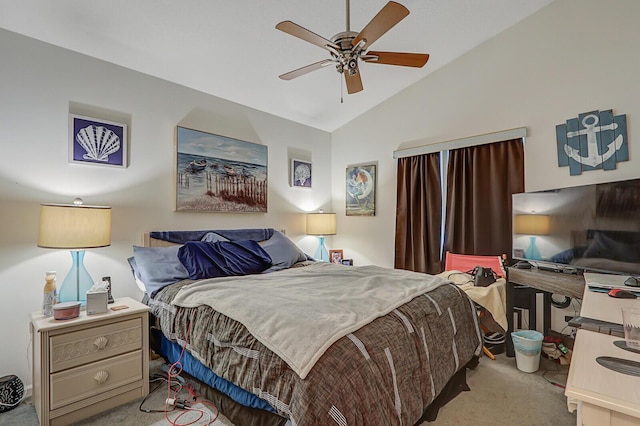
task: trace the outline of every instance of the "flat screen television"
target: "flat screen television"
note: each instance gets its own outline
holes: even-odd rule
[[[614,273],[625,275],[640,276],[640,179],[620,181],[572,187],[536,192],[513,194],[513,259],[527,261],[537,266],[566,271],[588,271]]]

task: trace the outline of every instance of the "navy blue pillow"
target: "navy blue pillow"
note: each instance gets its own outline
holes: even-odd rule
[[[193,241],[185,243],[178,251],[178,258],[187,270],[191,279],[200,279],[227,276],[255,274],[260,273],[271,266],[272,262],[270,256],[259,245],[255,240],[240,240],[238,241],[229,241],[207,242]]]

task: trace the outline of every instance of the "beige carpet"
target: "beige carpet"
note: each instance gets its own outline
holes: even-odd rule
[[[419,426],[455,426],[469,425],[480,426],[511,425],[530,426],[570,426],[576,424],[576,416],[567,411],[563,388],[557,385],[565,385],[568,368],[559,366],[555,361],[541,359],[541,369],[535,373],[523,373],[517,369],[515,358],[508,358],[502,353],[493,362],[484,356],[477,368],[468,372],[468,381],[471,391],[463,392],[440,411],[435,422],[425,423]],[[163,413],[146,413],[139,410],[140,400],[80,422],[81,426],[109,426],[116,425],[157,426],[168,425]],[[38,424],[35,411],[30,404],[22,404],[16,409],[0,414],[0,426],[29,426]],[[160,389],[148,398],[143,407],[150,409],[161,409],[166,395],[166,390]],[[234,426],[225,416],[220,416],[215,426]],[[173,421],[179,412],[168,414]],[[178,423],[185,423],[186,417],[182,417]],[[202,420],[194,425],[202,425],[206,423]],[[151,390],[157,385],[151,383]]]
[[[568,367],[561,366],[555,361],[542,358],[539,371],[535,373],[524,373],[517,369],[515,358],[508,358],[503,354],[499,354],[494,362],[485,357],[481,358],[481,364],[474,370],[468,371],[467,380],[471,391],[462,393],[441,409],[435,422],[420,425],[457,426],[464,425],[485,426],[508,425],[533,426],[571,426],[576,424],[576,414],[568,412],[563,387],[566,383]]]

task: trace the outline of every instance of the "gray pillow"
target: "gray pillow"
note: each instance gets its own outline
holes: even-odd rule
[[[229,241],[228,239],[214,232],[208,232],[202,237],[200,241],[205,242],[225,242]]]
[[[273,236],[269,239],[259,243],[272,259],[272,266],[262,273],[267,273],[289,268],[294,264],[301,261],[305,261],[307,258],[304,252],[283,234],[275,230]]]
[[[187,270],[178,258],[178,251],[181,246],[177,245],[168,247],[144,247],[134,246],[133,250],[136,268],[140,275],[140,279],[144,284],[147,293],[151,298],[160,290],[166,286],[185,279],[189,278],[189,274]]]

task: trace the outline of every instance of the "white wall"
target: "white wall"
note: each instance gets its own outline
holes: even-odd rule
[[[88,203],[113,205],[113,241],[111,247],[89,251],[84,262],[95,277],[112,275],[115,296],[140,296],[130,276],[126,260],[142,232],[157,229],[188,229],[269,226],[281,228],[308,253],[315,251],[316,240],[304,236],[303,210],[322,208],[338,212],[338,235],[327,241],[329,248],[340,248],[358,264],[393,265],[394,247],[396,162],[392,157],[393,150],[523,126],[529,127],[525,154],[526,190],[533,190],[639,177],[640,135],[633,123],[639,115],[640,31],[635,28],[640,6],[636,0],[557,0],[548,7],[487,42],[330,135],[232,103],[0,30],[0,145],[2,152],[0,175],[0,318],[3,324],[0,334],[0,375],[16,374],[29,384],[28,313],[39,309],[44,271],[55,268],[63,275],[71,264],[68,252],[36,248],[39,202],[67,202],[79,195]],[[179,124],[269,146],[269,213],[245,215],[174,213],[174,131]],[[594,171],[575,177],[556,165],[555,125],[584,111],[609,108],[628,117],[631,162],[619,163],[617,171]],[[67,164],[67,116],[70,105],[88,106],[126,115],[131,121],[130,166],[125,170]],[[347,164],[378,161],[377,213],[375,217],[344,217],[344,175]],[[314,189],[310,191],[288,188],[288,158],[308,155],[314,166]]]
[[[640,56],[637,52],[640,41],[637,20],[640,15],[640,2],[633,0],[557,0],[532,16],[490,40],[336,131],[332,135],[333,204],[338,216],[338,234],[332,242],[357,263],[393,266],[396,192],[396,161],[391,157],[394,150],[525,126],[529,129],[525,149],[525,187],[529,191],[640,177],[640,127],[635,124],[640,118]],[[597,109],[613,109],[615,114],[627,114],[630,161],[619,163],[615,171],[590,171],[578,176],[569,176],[568,167],[557,167],[555,126],[581,113]],[[344,175],[346,165],[373,160],[379,161],[376,216],[363,218],[344,215]]]
[[[640,132],[634,124],[640,115],[640,55],[636,54],[640,41],[640,34],[634,24],[640,15],[640,2],[633,0],[602,1],[598,0],[557,0],[532,16],[490,40],[375,108],[332,133],[332,187],[334,208],[338,214],[338,232],[333,244],[344,249],[346,257],[353,257],[357,264],[373,263],[384,266],[393,266],[396,192],[396,161],[391,157],[394,150],[526,126],[528,130],[525,149],[525,184],[528,191],[640,177]],[[613,109],[615,114],[627,114],[631,161],[618,163],[617,171],[586,171],[580,176],[569,176],[568,167],[557,167],[555,126],[580,113],[595,110]],[[347,165],[375,160],[379,162],[376,217],[344,216],[345,193],[343,176]]]
[[[71,265],[69,251],[36,248],[39,208],[41,202],[68,203],[80,195],[87,204],[112,205],[112,243],[110,247],[86,251],[85,264],[95,280],[107,274],[112,277],[114,296],[130,296],[140,299],[141,295],[132,279],[126,259],[131,256],[133,244],[139,244],[143,232],[166,229],[199,229],[257,227],[285,228],[288,236],[309,253],[314,254],[317,240],[303,235],[305,224],[303,212],[323,208],[330,211],[330,134],[285,120],[154,78],[4,31],[0,29],[0,165],[0,322],[0,375],[16,374],[27,384],[31,384],[28,321],[29,313],[40,309],[45,270],[58,270],[59,285]],[[179,125],[268,145],[269,189],[268,214],[174,213],[175,127]],[[67,163],[69,107],[76,109],[123,116],[130,121],[130,166],[122,169]],[[313,160],[313,190],[290,188],[288,171],[290,157]]]

